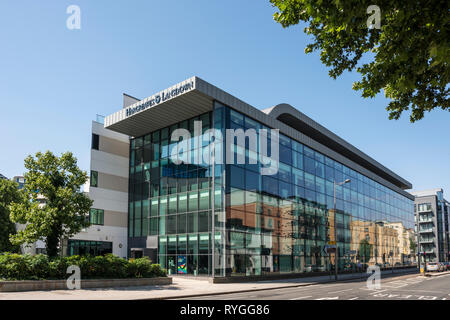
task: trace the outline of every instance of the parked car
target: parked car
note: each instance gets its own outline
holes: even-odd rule
[[[431,272],[435,271],[436,272],[440,272],[444,271],[444,265],[442,263],[438,262],[427,262],[426,266],[427,270],[427,271]]]
[[[306,271],[307,272],[322,272],[326,271],[326,270],[325,266],[317,265],[308,265],[307,264],[305,272]]]
[[[450,270],[450,262],[444,262],[445,269],[446,271]]]

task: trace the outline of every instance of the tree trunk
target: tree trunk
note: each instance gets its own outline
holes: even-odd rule
[[[52,258],[58,256],[58,248],[60,236],[60,230],[56,225],[53,229],[51,234],[47,237],[46,241],[46,245],[47,255]]]

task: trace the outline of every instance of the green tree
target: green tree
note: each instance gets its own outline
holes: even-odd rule
[[[12,244],[9,238],[11,234],[12,235],[16,233],[15,224],[11,221],[10,216],[10,205],[14,202],[19,202],[23,197],[22,192],[18,188],[18,184],[10,180],[4,179],[0,179],[0,252],[19,252],[19,246]]]
[[[11,210],[11,220],[17,223],[26,224],[25,228],[11,237],[11,241],[18,244],[27,243],[32,243],[38,240],[46,241],[47,254],[51,257],[58,256],[58,246],[63,238],[68,238],[81,231],[81,229],[89,226],[88,213],[92,205],[92,201],[80,191],[80,187],[87,181],[87,173],[78,168],[76,159],[71,152],[67,152],[58,157],[49,151],[45,153],[37,152],[35,157],[29,156],[25,159],[25,167],[28,171],[25,175],[25,201],[13,204]],[[41,199],[45,199],[45,205],[41,204]]]
[[[412,253],[416,253],[417,246],[414,236],[411,236],[409,240],[410,240],[410,252]]]
[[[423,118],[425,112],[437,108],[450,111],[448,95],[450,49],[449,44],[450,39],[449,8],[450,2],[443,0],[420,1],[384,0],[375,2],[366,0],[329,1],[307,0],[269,0],[278,9],[273,18],[285,28],[302,22],[306,24],[304,31],[315,40],[304,49],[307,54],[316,50],[320,51],[320,58],[323,64],[330,68],[329,75],[335,79],[346,70],[351,71],[355,69],[362,75],[361,80],[353,83],[353,89],[361,91],[363,98],[374,97],[383,89],[386,97],[391,100],[387,107],[390,119],[398,119],[404,110],[411,110],[410,121],[414,122]],[[375,3],[380,10],[380,30],[366,25],[377,12],[371,11],[367,14],[367,8]],[[365,63],[359,64],[362,57]]]

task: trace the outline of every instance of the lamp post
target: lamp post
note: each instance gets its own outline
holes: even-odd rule
[[[334,197],[333,201],[334,207],[334,222],[335,240],[336,244],[335,245],[335,279],[337,282],[338,276],[338,259],[337,230],[336,211],[336,186],[340,186],[350,182],[351,181],[350,179],[346,179],[345,181],[338,183],[335,182],[337,181],[333,181],[334,185]]]

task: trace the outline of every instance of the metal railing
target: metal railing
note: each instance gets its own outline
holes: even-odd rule
[[[419,233],[428,233],[433,232],[433,229],[431,228],[429,229],[425,229],[419,230]]]
[[[104,124],[105,116],[97,114],[96,115],[96,119],[95,121],[99,123]]]

